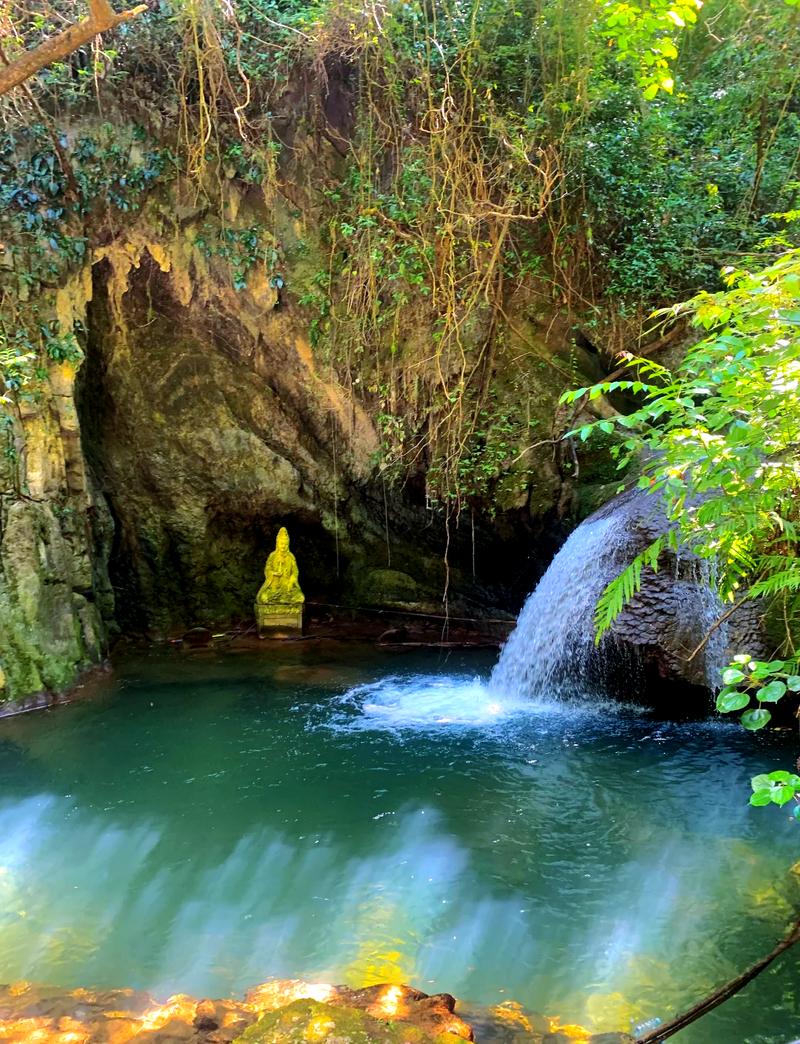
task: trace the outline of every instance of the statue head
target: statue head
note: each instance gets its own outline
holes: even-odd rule
[[[276,550],[283,552],[288,551],[289,547],[289,535],[287,530],[285,527],[281,527],[277,535],[276,542]]]

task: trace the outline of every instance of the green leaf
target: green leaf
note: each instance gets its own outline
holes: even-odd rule
[[[751,786],[754,791],[766,789],[770,789],[772,785],[772,781],[769,774],[760,774],[751,778]]]
[[[777,660],[767,662],[759,661],[755,661],[755,666],[751,668],[753,674],[756,679],[760,680],[783,671],[785,667],[784,661]]]
[[[774,787],[770,793],[771,801],[777,805],[782,806],[794,798],[795,792],[795,788],[789,784],[785,784]]]
[[[761,702],[777,702],[786,693],[786,686],[783,682],[775,680],[759,689],[756,693],[756,698]]]
[[[767,775],[767,779],[772,783],[790,783],[795,777],[789,772],[785,770],[775,770]]]
[[[764,708],[759,708],[746,711],[741,715],[741,722],[744,727],[751,731],[755,731],[764,727],[771,719],[771,715],[770,711]]]
[[[765,806],[771,803],[771,795],[769,789],[763,789],[752,794],[749,800],[750,805],[758,807],[761,806]]]
[[[750,702],[750,695],[735,690],[733,691],[720,693],[716,701],[716,706],[717,710],[723,713],[729,713],[747,707]]]
[[[729,667],[723,673],[722,678],[724,685],[735,685],[744,680],[745,678],[745,674],[737,668]]]
[[[787,677],[786,682],[787,689],[792,692],[796,692],[800,691],[800,675],[792,675]]]

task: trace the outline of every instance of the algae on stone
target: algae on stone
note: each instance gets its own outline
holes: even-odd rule
[[[236,1040],[233,1044],[311,1044],[325,1041],[338,1044],[453,1044],[458,1038],[448,1033],[429,1034],[407,1022],[379,1020],[360,1010],[311,1000],[299,1000],[265,1015]]]
[[[21,399],[12,422],[15,452],[7,461],[0,498],[0,703],[13,703],[42,692],[57,693],[74,682],[80,670],[102,659],[105,649],[108,617],[113,609],[113,597],[105,568],[108,545],[100,536],[105,520],[105,507],[99,494],[91,487],[82,452],[74,399],[75,365],[58,362],[42,373],[37,394]]]

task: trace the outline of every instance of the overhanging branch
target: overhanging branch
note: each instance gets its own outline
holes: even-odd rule
[[[115,13],[106,0],[89,0],[89,17],[69,27],[62,32],[50,38],[32,50],[27,51],[0,69],[0,96],[5,94],[48,65],[63,59],[99,34],[114,28],[147,10],[147,4],[141,4],[127,11]]]
[[[677,1017],[637,1038],[633,1044],[660,1044],[721,1004],[737,993],[759,975],[782,954],[800,941],[800,917],[792,925],[782,940],[766,955],[741,974],[715,990],[701,1001]]]

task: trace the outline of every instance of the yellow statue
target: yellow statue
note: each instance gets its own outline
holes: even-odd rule
[[[281,527],[277,535],[275,550],[268,556],[264,570],[265,580],[256,597],[255,612],[259,637],[270,631],[277,632],[295,631],[302,632],[304,595],[299,585],[297,561],[289,549],[289,537],[286,527]]]

